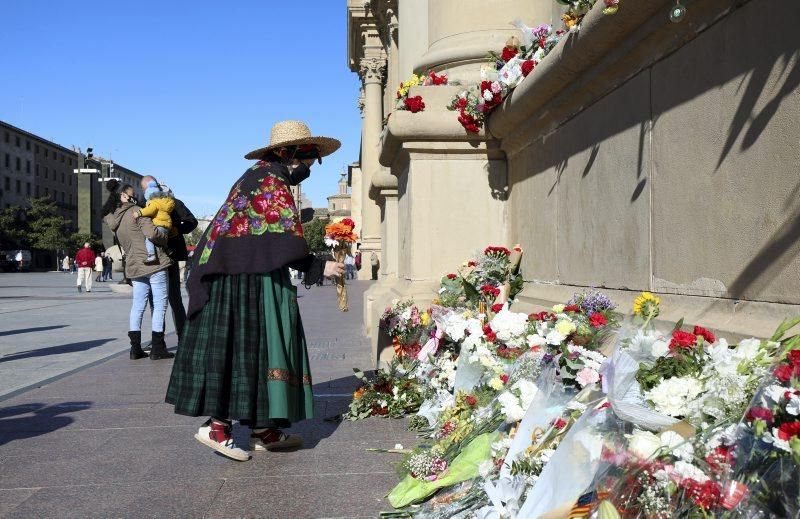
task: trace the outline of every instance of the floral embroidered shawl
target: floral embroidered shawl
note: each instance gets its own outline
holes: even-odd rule
[[[288,169],[280,163],[262,161],[247,170],[235,184],[195,249],[192,268],[187,285],[189,295],[188,316],[192,316],[204,306],[209,296],[207,276],[221,274],[266,273],[307,257],[309,250],[303,234],[299,213],[289,187]]]

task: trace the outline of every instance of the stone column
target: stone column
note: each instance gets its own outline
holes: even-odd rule
[[[361,168],[362,172],[362,233],[361,237],[362,263],[366,268],[362,268],[359,279],[370,279],[370,255],[375,251],[380,257],[381,251],[380,218],[380,209],[374,197],[375,193],[372,189],[373,178],[380,173],[381,167],[378,157],[383,116],[382,97],[383,81],[386,64],[385,57],[364,57],[360,61],[360,73],[364,86],[364,108],[363,112]]]

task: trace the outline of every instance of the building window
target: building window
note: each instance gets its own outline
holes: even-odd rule
[[[6,130],[5,135],[5,143],[9,143],[10,136],[8,132]]]
[[[20,147],[21,143],[19,136],[15,136],[15,143],[16,147]]]
[[[31,164],[30,160],[27,160],[26,163],[26,173],[30,173],[31,171]]]
[[[21,159],[18,157],[15,158],[16,171],[21,171]]]
[[[48,148],[47,150],[45,147],[44,152],[45,159],[46,158],[48,158],[49,154]]]
[[[73,203],[73,196],[71,193],[69,196],[69,204],[72,205]]]
[[[63,164],[65,161],[65,157],[62,153],[60,156],[60,160]]]
[[[17,194],[21,194],[21,182],[18,178],[16,181],[16,192]]]
[[[37,184],[35,187],[35,196],[38,197],[40,196],[40,188]]]
[[[45,187],[45,196],[49,196],[49,188]]]
[[[50,168],[46,167],[44,169],[44,178],[47,179],[49,178],[49,169]]]
[[[73,178],[71,175],[68,178],[68,182],[69,186],[72,186],[72,182]]]
[[[10,179],[9,177],[5,177],[4,182],[5,180],[5,190],[8,191],[11,189]]]
[[[31,147],[31,144],[29,140],[26,140],[26,151],[30,151]]]
[[[63,171],[61,173],[61,183],[64,184],[65,182],[65,175]]]
[[[34,150],[35,154],[39,154],[39,148],[38,144],[35,144],[34,146]]]
[[[39,176],[39,166],[37,163],[35,166],[35,175],[38,176]]]
[[[61,203],[63,204],[65,201],[65,193],[63,192],[61,192]]]
[[[31,196],[31,184],[32,183],[28,182],[26,184],[26,194],[27,196]]]
[[[5,166],[6,168],[10,168],[10,155],[6,153],[5,156]]]

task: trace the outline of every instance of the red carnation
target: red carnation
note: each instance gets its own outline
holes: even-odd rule
[[[773,422],[774,418],[772,411],[766,408],[762,407],[753,407],[748,410],[746,416],[747,420],[754,421],[758,419],[770,424]]]
[[[509,379],[509,377],[507,374],[503,374],[499,377],[503,384],[507,384]]]
[[[782,363],[775,368],[774,374],[780,381],[786,383],[790,381],[795,370],[789,364]]]
[[[446,85],[448,82],[448,76],[445,74],[440,75],[436,75],[434,71],[429,72],[430,83],[435,86],[442,85]]]
[[[478,404],[477,403],[477,398],[472,395],[468,395],[465,397],[465,401],[469,406],[473,407]]]
[[[677,349],[687,349],[692,347],[696,344],[697,336],[691,333],[680,330],[674,330],[672,337],[673,337],[669,345],[669,349],[673,351]]]
[[[793,350],[788,353],[788,357],[787,357],[789,361],[793,366],[797,366],[800,365],[800,350]]]
[[[603,314],[599,312],[594,312],[589,319],[589,323],[591,327],[598,328],[602,327],[607,324],[607,320]]]
[[[523,77],[526,77],[534,70],[535,66],[535,62],[532,60],[527,60],[522,63],[521,68],[521,72],[522,70]]]
[[[487,341],[491,342],[495,342],[496,338],[496,335],[488,324],[487,324],[485,325],[484,325],[482,330]]]
[[[560,417],[557,417],[553,422],[553,426],[557,429],[562,429],[567,426],[567,422]]]
[[[732,448],[724,446],[719,446],[706,456],[706,461],[714,471],[718,471],[722,469],[726,466],[732,465],[734,461],[734,453]]]
[[[489,284],[484,284],[480,289],[482,293],[488,296],[496,297],[500,294],[500,290],[497,288]]]
[[[492,305],[491,310],[493,313],[497,313],[501,311],[503,308],[503,304],[497,303],[499,304],[496,304]]]
[[[787,441],[799,435],[800,435],[800,421],[795,421],[786,423],[780,425],[778,429],[778,437],[782,440]]]
[[[352,219],[348,218],[344,218],[341,222],[342,224],[347,226],[351,228],[353,228],[355,227],[355,223]]]
[[[474,267],[476,266],[476,262],[472,260],[471,259],[468,263],[469,268],[470,267]]]
[[[425,110],[425,104],[421,96],[416,96],[414,97],[409,97],[404,100],[404,104],[406,109],[412,113],[416,113]]]
[[[510,61],[513,58],[518,54],[518,47],[513,47],[507,46],[502,49],[501,59],[506,62]]]
[[[693,332],[695,336],[702,336],[706,342],[710,344],[715,343],[716,339],[714,334],[708,330],[704,328],[699,326],[695,326]]]
[[[714,506],[719,502],[721,492],[718,484],[712,480],[707,480],[703,484],[693,479],[684,479],[681,483],[690,498],[695,504],[704,509],[708,510]]]
[[[457,278],[457,275],[452,273],[447,274],[447,279],[453,280]]]
[[[484,250],[484,254],[488,256],[491,255],[504,256],[508,256],[512,253],[506,247],[490,246]]]

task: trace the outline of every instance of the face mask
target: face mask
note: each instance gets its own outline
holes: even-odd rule
[[[310,176],[310,168],[306,165],[301,163],[301,164],[289,169],[289,174],[290,184],[293,186],[299,185],[299,184]]]

